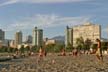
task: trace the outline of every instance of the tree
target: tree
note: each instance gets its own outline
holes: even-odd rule
[[[97,48],[97,44],[92,44],[92,46],[91,46],[93,50],[96,50]]]
[[[69,43],[66,48],[67,53],[68,52],[71,52],[73,48],[72,44]]]
[[[24,50],[24,45],[22,45],[20,49],[21,53],[22,53],[26,52]]]
[[[80,37],[76,39],[76,47],[80,50],[84,49],[82,50],[84,50],[85,44],[84,46],[84,41],[83,37]]]
[[[62,44],[56,44],[54,47],[54,52],[60,52],[64,47],[64,45]]]
[[[34,52],[38,52],[39,50],[39,48],[35,45],[36,46],[32,46],[31,51]]]
[[[8,49],[8,53],[13,53],[14,52],[14,48],[10,47]]]
[[[56,44],[50,44],[45,46],[45,50],[48,52],[59,52],[64,48],[64,44],[58,44],[60,43]]]
[[[55,44],[48,44],[50,45],[46,45],[45,50],[48,52],[54,52],[54,48]]]
[[[83,37],[78,38],[76,40],[77,48],[81,50],[85,50],[83,51],[87,50],[90,50],[90,48],[92,44],[91,40],[87,38],[84,42],[84,40]]]
[[[84,43],[85,47],[84,51],[85,50],[90,50],[90,48],[92,44],[91,40],[87,38]]]
[[[29,52],[30,51],[30,47],[28,46],[26,46],[25,49],[26,52]]]
[[[8,50],[9,49],[5,46],[3,46],[0,48],[0,52],[7,52]]]
[[[102,42],[101,45],[102,50],[107,50],[108,44],[107,42]]]

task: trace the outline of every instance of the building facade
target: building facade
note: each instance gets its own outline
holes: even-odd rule
[[[56,44],[56,40],[52,39],[48,39],[45,43],[45,45]]]
[[[3,41],[5,40],[5,33],[1,28],[0,30],[0,40]]]
[[[1,28],[0,31],[0,49],[3,45],[4,47],[5,37],[5,33]]]
[[[89,23],[89,22],[82,25],[74,26],[75,27],[69,28],[67,31],[68,31],[68,33],[66,33],[67,36],[66,37],[67,37],[66,42],[68,43],[71,40],[71,41],[74,41],[72,42],[73,43],[73,47],[75,47],[76,46],[76,39],[82,37],[84,39],[84,41],[88,39],[91,40],[92,43],[95,43],[96,41],[95,41],[98,38],[98,39],[101,39],[101,26],[97,24],[92,24],[92,23]],[[72,34],[71,33],[69,33],[69,29],[71,29],[72,30]],[[70,35],[70,36],[69,35]],[[68,41],[68,42],[67,41]]]
[[[18,32],[16,32],[15,37],[15,45],[17,48],[17,46],[22,44],[22,32],[20,31]]]
[[[29,35],[26,37],[26,41],[24,41],[28,44],[32,43],[32,37],[33,36]]]
[[[67,25],[65,32],[66,33],[65,38],[65,46],[67,47],[69,45],[73,45],[73,29],[68,27]]]
[[[36,26],[33,30],[33,41],[32,39],[33,43],[32,41],[33,45],[34,46],[39,46],[37,47],[43,46],[43,30],[42,29],[38,29]]]

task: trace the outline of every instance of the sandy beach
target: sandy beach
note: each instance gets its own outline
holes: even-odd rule
[[[81,55],[77,57],[69,56],[58,56],[55,54],[53,55],[48,55],[39,61],[37,60],[39,60],[38,56],[33,56],[25,58],[19,59],[14,59],[10,61],[4,62],[0,62],[0,72],[108,72],[108,56],[104,56],[104,62],[102,63],[98,61],[95,55]]]

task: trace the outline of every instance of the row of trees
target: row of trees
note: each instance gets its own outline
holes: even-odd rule
[[[90,48],[95,49],[97,48],[97,44],[93,44],[91,40],[89,39],[87,39],[84,41],[83,37],[80,37],[76,39],[76,48],[80,50],[90,50]],[[102,50],[107,50],[108,46],[108,42],[101,42],[101,46]]]
[[[93,44],[90,39],[88,39],[84,40],[83,37],[80,37],[76,39],[76,48],[79,50],[90,50],[90,48],[96,49],[97,48],[97,44]],[[23,45],[20,49],[14,48],[4,46],[0,48],[0,52],[6,52],[13,53],[17,51],[20,51],[21,53],[30,52],[28,51],[34,52],[38,52],[39,51],[39,47],[35,46],[31,47],[31,49],[28,45],[25,49]],[[69,44],[66,48],[65,47],[65,45],[63,44],[50,44],[43,47],[47,52],[59,52],[64,48],[65,48],[65,50],[69,52],[73,50],[71,49],[75,48],[71,46],[73,45]],[[108,43],[103,42],[101,43],[102,45],[101,46],[103,50],[107,50]]]
[[[46,45],[45,50],[48,52],[59,52],[64,48],[64,44],[48,44],[50,45]]]
[[[0,53],[6,52],[11,53],[15,53],[16,51],[20,51],[21,53],[30,52],[38,52],[39,51],[39,47],[35,46],[31,47],[31,48],[28,46],[24,48],[23,44],[20,49],[16,48],[9,47],[3,46],[0,48]],[[47,52],[60,52],[63,47],[64,49],[64,44],[51,44],[49,45],[45,45],[47,46],[43,47]]]
[[[0,53],[6,52],[11,53],[16,53],[14,52],[18,51],[22,53],[31,51],[34,52],[36,51],[36,47],[32,47],[31,49],[28,45],[25,49],[24,47],[23,44],[20,49],[16,48],[9,47],[3,46],[0,48]]]
[[[87,39],[84,41],[83,37],[79,37],[81,38],[77,38],[76,41],[76,48],[80,49],[81,50],[89,50],[92,44],[91,40],[89,39]]]
[[[0,53],[5,52],[11,53],[15,53],[16,51],[20,51],[21,53],[30,52],[39,52],[39,47],[35,46],[31,47],[28,46],[24,48],[23,44],[20,49],[16,48],[9,47],[3,46],[0,48]],[[50,44],[48,45],[47,45],[43,47],[45,50],[45,51],[50,52],[59,52],[65,47],[64,44]]]

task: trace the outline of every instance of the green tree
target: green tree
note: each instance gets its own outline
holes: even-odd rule
[[[108,44],[107,42],[102,42],[101,45],[102,50],[107,50]]]
[[[0,49],[0,52],[7,52],[8,51],[8,47],[4,46],[3,45]]]
[[[45,50],[48,52],[60,52],[63,47],[64,49],[64,44],[58,44],[60,43],[56,44],[50,44],[45,46]]]
[[[84,46],[85,49],[83,50],[90,50],[90,48],[92,44],[91,40],[87,38],[84,43],[85,47]]]
[[[69,43],[66,48],[67,53],[68,52],[71,52],[73,50],[73,46]]]
[[[91,40],[87,38],[84,42],[84,40],[83,37],[78,38],[76,40],[77,48],[81,50],[85,50],[83,51],[88,50],[89,50],[92,44]]]
[[[21,53],[24,53],[25,51],[24,52],[25,48],[24,50],[24,45],[22,45],[20,49]]]
[[[45,50],[48,52],[54,52],[54,48],[55,44],[48,44],[47,46],[46,44]]]
[[[29,50],[33,52],[38,52],[39,50],[40,49],[36,46],[31,46],[33,47]]]
[[[30,51],[30,47],[28,46],[26,46],[25,49],[26,52]]]
[[[13,48],[11,47],[8,48],[8,53],[12,53],[13,52]]]
[[[54,47],[54,52],[60,52],[64,47],[64,45],[62,44],[56,44]]]
[[[97,44],[92,44],[92,48],[95,49],[97,49]]]
[[[80,37],[76,39],[76,45],[77,49],[82,50],[84,50],[85,46],[84,44],[84,40],[83,37]]]

